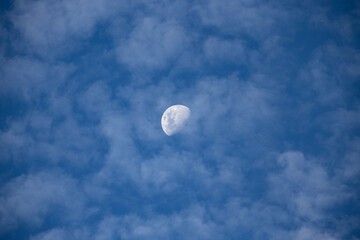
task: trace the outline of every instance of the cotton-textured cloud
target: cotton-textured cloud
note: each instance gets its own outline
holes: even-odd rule
[[[41,172],[35,175],[20,176],[7,183],[2,189],[1,207],[1,223],[3,231],[12,228],[17,227],[18,224],[23,223],[27,224],[30,226],[38,226],[42,224],[46,215],[50,212],[57,211],[61,211],[65,212],[63,221],[72,221],[72,218],[81,213],[84,200],[81,193],[76,188],[76,182],[70,177],[56,171],[49,171],[45,172]],[[70,210],[73,214],[68,214]]]
[[[359,184],[360,168],[359,113],[359,7],[354,0],[344,3],[303,1],[299,2],[248,0],[223,2],[208,0],[195,2],[187,1],[50,1],[17,0],[10,4],[1,4],[0,47],[0,239],[54,239],[275,239],[359,239]],[[189,123],[181,133],[168,137],[161,129],[161,115],[169,107],[178,103],[191,108]]]
[[[137,71],[142,71],[143,68],[151,70],[152,69],[160,69],[177,60],[181,55],[183,50],[186,46],[188,39],[183,28],[175,23],[169,22],[162,22],[154,18],[145,18],[140,20],[136,25],[128,38],[123,39],[119,45],[117,53],[119,60],[127,65],[131,68],[137,68]]]
[[[295,212],[300,216],[304,217],[310,221],[322,221],[326,216],[324,212],[336,203],[348,198],[351,197],[351,193],[345,192],[345,186],[338,182],[337,179],[331,179],[323,168],[305,159],[301,152],[288,152],[281,155],[278,160],[279,164],[284,167],[281,173],[270,177],[270,183],[274,185],[270,193],[274,198],[275,201],[283,202],[283,204],[288,204],[289,209]]]
[[[112,16],[117,8],[119,3],[113,3],[110,1],[92,1],[90,4],[83,1],[73,1],[64,0],[60,1],[18,1],[14,2],[13,11],[10,12],[10,17],[15,28],[22,34],[24,39],[19,39],[27,42],[20,47],[32,48],[27,51],[38,53],[43,56],[52,55],[63,55],[62,51],[76,51],[72,45],[80,47],[74,39],[78,39],[81,41],[82,37],[90,37],[96,24],[105,19]]]
[[[284,19],[289,18],[288,14],[292,11],[287,12],[279,6],[280,2],[269,3],[260,1],[237,1],[233,0],[229,1],[225,4],[219,2],[215,0],[211,0],[209,1],[202,1],[194,8],[199,12],[199,16],[204,25],[208,25],[216,27],[218,30],[230,35],[248,35],[258,40],[268,36],[272,31],[276,30],[277,26],[283,18]]]
[[[215,38],[211,37],[205,42],[204,47],[204,54],[207,59],[215,66],[222,64],[225,60],[227,64],[235,64],[233,65],[240,64],[246,60],[246,54],[243,49],[244,47],[241,41],[228,41]]]

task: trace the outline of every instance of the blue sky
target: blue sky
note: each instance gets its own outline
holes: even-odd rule
[[[162,239],[284,239],[307,240],[360,239],[360,97],[360,4],[356,1],[294,1],[230,0],[225,2],[214,0],[189,1],[67,0],[7,0],[0,3],[0,239],[60,240],[65,239],[125,240]],[[161,129],[161,115],[168,107],[177,104],[187,105],[192,111],[191,123],[182,133],[169,137]]]

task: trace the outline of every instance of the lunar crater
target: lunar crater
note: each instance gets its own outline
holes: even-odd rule
[[[162,116],[161,123],[164,132],[169,136],[173,135],[177,133],[182,130],[188,120],[190,116],[191,112],[189,108],[183,105],[174,105],[165,110]]]

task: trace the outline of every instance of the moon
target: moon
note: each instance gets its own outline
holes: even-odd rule
[[[173,135],[180,131],[184,126],[188,120],[191,114],[191,112],[189,108],[183,105],[174,105],[166,109],[162,116],[161,121],[162,128],[165,133],[169,136]]]

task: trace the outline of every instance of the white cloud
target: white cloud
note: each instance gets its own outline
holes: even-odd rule
[[[297,233],[295,238],[293,239],[300,240],[314,239],[321,240],[335,240],[339,238],[332,236],[324,232],[312,228],[304,227],[305,228],[301,228]]]
[[[99,173],[105,181],[114,181],[120,185],[130,180],[139,186],[142,193],[148,193],[152,191],[156,193],[163,191],[170,192],[182,186],[183,182],[192,182],[203,187],[205,192],[212,186],[222,186],[233,189],[241,185],[241,165],[236,161],[242,161],[235,157],[222,156],[223,152],[232,147],[231,143],[235,139],[247,139],[249,146],[259,135],[246,134],[256,130],[255,123],[271,124],[277,113],[269,105],[269,100],[273,97],[271,91],[266,90],[247,83],[239,83],[237,77],[230,77],[225,79],[204,79],[198,82],[193,88],[177,93],[173,85],[163,81],[158,84],[136,89],[136,91],[131,87],[122,89],[119,93],[119,97],[126,101],[128,113],[117,113],[110,111],[102,115],[101,126],[102,132],[109,142],[109,151],[104,168]],[[170,138],[166,138],[161,129],[160,122],[162,111],[168,107],[165,103],[172,101],[176,103],[189,104],[194,116],[193,123],[181,138],[186,137],[188,140],[177,143],[183,146],[183,151],[177,153],[176,146],[169,145]],[[214,135],[221,136],[228,136],[228,130],[232,132],[234,139],[223,137],[216,139],[210,143],[209,149],[216,155],[193,152],[196,147],[208,138]],[[216,165],[216,170],[205,168],[205,161],[213,161]],[[260,151],[250,146],[243,151]],[[180,99],[184,99],[188,102],[182,103]],[[212,191],[221,195],[221,191]],[[229,129],[224,126],[234,126]],[[236,105],[229,104],[236,102]]]
[[[343,47],[342,42],[351,43],[353,26],[345,16],[330,29],[343,36],[342,41],[319,46],[315,51],[304,49],[304,56],[294,56],[292,43],[301,48],[308,44],[296,39],[298,20],[309,28],[306,18],[317,13],[285,2],[265,3],[255,0],[221,2],[213,0],[197,2],[195,7],[184,1],[140,1],[136,3],[74,0],[26,1],[16,1],[10,14],[12,25],[6,31],[6,38],[14,38],[9,51],[1,50],[1,95],[19,100],[26,105],[26,112],[7,120],[0,132],[0,154],[2,163],[25,166],[18,171],[40,171],[8,179],[5,173],[0,200],[0,223],[4,231],[21,226],[34,226],[33,239],[220,239],[238,237],[253,239],[333,239],[347,234],[356,227],[357,219],[341,215],[339,220],[330,211],[358,193],[350,193],[348,183],[357,185],[359,173],[359,144],[355,134],[359,124],[356,91],[350,91],[359,77],[359,55],[354,47]],[[172,104],[186,104],[193,111],[193,122],[183,134],[169,138],[163,134],[160,124],[161,113]],[[170,202],[180,194],[184,195],[176,209],[159,209],[157,197]],[[275,154],[296,145],[304,152],[285,152],[276,160]],[[48,230],[40,228],[48,217],[57,219]],[[142,206],[131,208],[120,204],[133,199]],[[229,71],[217,72],[216,65],[219,61],[229,67]],[[335,228],[325,230],[322,222],[330,222]],[[59,165],[65,173],[47,169]],[[323,24],[329,27],[335,22],[325,19]],[[99,68],[91,69],[93,65],[99,64]],[[87,219],[92,213],[97,217]],[[338,28],[344,23],[344,31]]]
[[[177,61],[180,57],[189,40],[184,29],[174,22],[162,22],[155,18],[144,18],[138,21],[128,38],[120,39],[117,50],[117,55],[120,62],[127,65],[132,69],[141,70],[154,70],[161,69],[170,65]]]
[[[347,192],[345,186],[335,178],[331,178],[325,170],[324,168],[312,162],[306,160],[301,152],[286,152],[279,157],[278,162],[283,168],[282,172],[270,176],[270,182],[271,184],[269,192],[273,199],[282,204],[286,204],[287,208],[294,213],[296,217],[303,217],[309,221],[321,221],[324,219],[328,219],[327,210],[328,210],[337,203],[345,200],[352,195]]]
[[[49,105],[47,109],[30,111],[21,119],[17,119],[9,122],[9,126],[0,133],[0,142],[4,145],[0,149],[3,154],[2,161],[11,161],[15,163],[33,161],[34,165],[41,162],[51,165],[56,164],[60,162],[69,164],[76,168],[83,168],[83,165],[89,161],[97,161],[99,147],[97,141],[103,137],[97,134],[98,129],[87,126],[82,126],[75,117],[72,116],[73,112],[71,102],[66,97],[55,97],[48,102]]]
[[[20,100],[24,100],[28,103],[32,103],[37,96],[42,95],[49,96],[54,91],[66,80],[69,75],[75,69],[70,65],[58,63],[59,64],[52,64],[40,61],[34,58],[26,57],[15,57],[8,59],[2,59],[2,70],[0,73],[2,79],[0,92],[2,96],[15,97]]]
[[[30,238],[32,240],[59,240],[68,239],[69,236],[68,235],[63,229],[53,229],[48,231],[37,235]]]
[[[82,240],[90,239],[91,237],[91,231],[85,228],[74,229],[64,228],[54,228],[49,230],[30,237],[30,240],[63,240],[67,239]]]
[[[130,215],[118,218],[118,221],[115,232],[116,236],[126,240],[139,239],[214,239],[218,239],[219,235],[216,231],[216,226],[208,217],[205,209],[195,205],[181,212],[168,215],[152,215],[148,217],[142,218],[135,215]],[[112,223],[109,227],[115,227]],[[107,238],[98,238],[102,240]]]
[[[218,31],[233,35],[237,35],[246,34],[258,40],[262,39],[267,36],[273,34],[277,26],[281,23],[280,19],[285,19],[286,13],[283,9],[275,4],[264,3],[259,1],[240,1],[232,0],[225,3],[214,0],[207,1],[204,1],[196,6],[197,11],[198,11],[203,24],[217,27]]]
[[[71,1],[67,0],[55,1],[31,1],[22,0],[14,2],[15,7],[11,14],[11,18],[14,25],[24,37],[28,41],[25,45],[29,44],[28,51],[38,53],[44,56],[55,54],[63,54],[62,51],[68,51],[73,49],[72,45],[76,42],[69,42],[71,39],[81,37],[79,38],[91,36],[93,30],[98,22],[113,16],[119,8],[125,2],[101,1],[93,1],[89,2],[81,0]]]
[[[214,37],[209,37],[204,44],[204,52],[205,56],[209,61],[215,65],[230,64],[234,64],[238,65],[243,63],[246,59],[246,52],[244,49],[243,43],[239,40],[231,40],[233,41],[224,40]]]
[[[57,171],[47,171],[36,174],[23,175],[8,182],[1,190],[0,206],[1,212],[1,216],[0,223],[3,230],[11,229],[22,223],[35,227],[41,226],[45,218],[50,214],[54,214],[54,208],[67,214],[61,214],[59,221],[71,221],[79,218],[83,208],[84,200],[82,195],[78,190],[76,181],[70,177]]]

